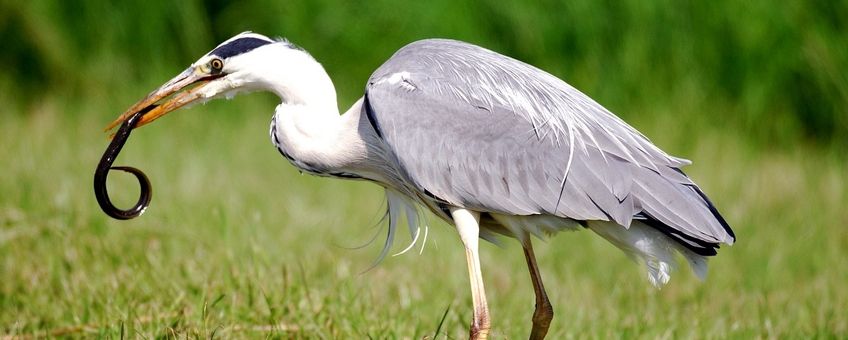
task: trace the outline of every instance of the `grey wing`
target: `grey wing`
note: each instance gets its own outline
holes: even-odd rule
[[[400,50],[373,74],[367,87],[365,109],[376,131],[394,153],[408,181],[415,187],[453,205],[477,210],[518,215],[547,214],[579,220],[612,220],[627,227],[634,218],[645,219],[648,223],[684,243],[714,255],[718,242],[732,243],[735,236],[704,194],[679,168],[690,162],[667,155],[634,129],[586,96],[559,79],[532,66],[473,45],[449,40],[424,40],[409,45]]]

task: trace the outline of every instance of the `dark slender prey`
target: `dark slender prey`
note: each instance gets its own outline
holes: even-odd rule
[[[102,210],[108,215],[116,219],[125,220],[131,219],[139,216],[144,212],[149,205],[152,198],[152,187],[146,175],[140,170],[132,167],[124,166],[119,166],[111,167],[129,136],[131,131],[136,125],[139,119],[147,112],[156,107],[156,105],[151,105],[133,115],[122,124],[104,153],[96,169],[94,177],[94,190],[96,198]],[[110,170],[119,170],[131,173],[137,178],[140,186],[140,196],[136,204],[132,207],[126,210],[119,209],[110,201],[106,186],[107,176]]]

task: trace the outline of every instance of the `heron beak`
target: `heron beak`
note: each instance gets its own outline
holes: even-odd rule
[[[211,81],[220,77],[202,73],[194,67],[190,67],[183,72],[155,90],[128,109],[114,121],[107,126],[105,131],[111,130],[122,123],[135,113],[147,109],[149,109],[141,118],[137,124],[136,128],[147,124],[172,111],[179,109],[185,105],[203,97],[201,90],[203,86]],[[165,102],[156,104],[161,100],[173,95],[174,93],[178,93]],[[198,85],[185,91],[181,92],[180,91],[192,85]]]

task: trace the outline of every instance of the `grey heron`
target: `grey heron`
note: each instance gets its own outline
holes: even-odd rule
[[[275,39],[246,31],[225,41],[127,110],[106,129],[113,128],[137,112],[159,104],[140,118],[139,127],[183,106],[245,91],[270,91],[281,97],[270,124],[271,140],[279,152],[299,170],[315,175],[371,181],[385,188],[388,205],[388,236],[380,258],[390,249],[400,217],[405,214],[414,245],[420,238],[419,212],[427,210],[454,225],[465,248],[473,303],[470,337],[479,339],[486,338],[491,327],[478,254],[478,239],[492,239],[498,234],[517,239],[521,243],[536,297],[530,338],[538,339],[546,336],[553,314],[534,255],[531,237],[543,237],[565,230],[590,229],[645,265],[649,281],[658,287],[667,282],[677,254],[681,254],[700,278],[705,275],[707,257],[715,255],[720,243],[731,244],[736,240],[732,229],[697,185],[679,169],[691,162],[668,155],[627,123],[559,78],[526,63],[468,43],[442,39],[420,40],[401,48],[369,77],[363,96],[344,113],[339,113],[334,85],[323,67],[305,50],[284,39]]]

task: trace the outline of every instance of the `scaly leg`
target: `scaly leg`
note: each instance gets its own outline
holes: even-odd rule
[[[546,336],[551,321],[553,317],[553,310],[546,293],[542,281],[541,275],[538,268],[532,246],[530,235],[526,235],[522,244],[524,252],[531,278],[536,298],[536,303],[532,321],[533,325],[530,337],[533,340],[542,339]]]
[[[490,329],[490,324],[489,313],[486,300],[478,252],[479,228],[480,213],[460,208],[451,208],[450,210],[455,224],[465,248],[468,268],[472,293],[473,307],[473,319],[470,328],[470,338],[475,340],[480,339],[486,339]]]

